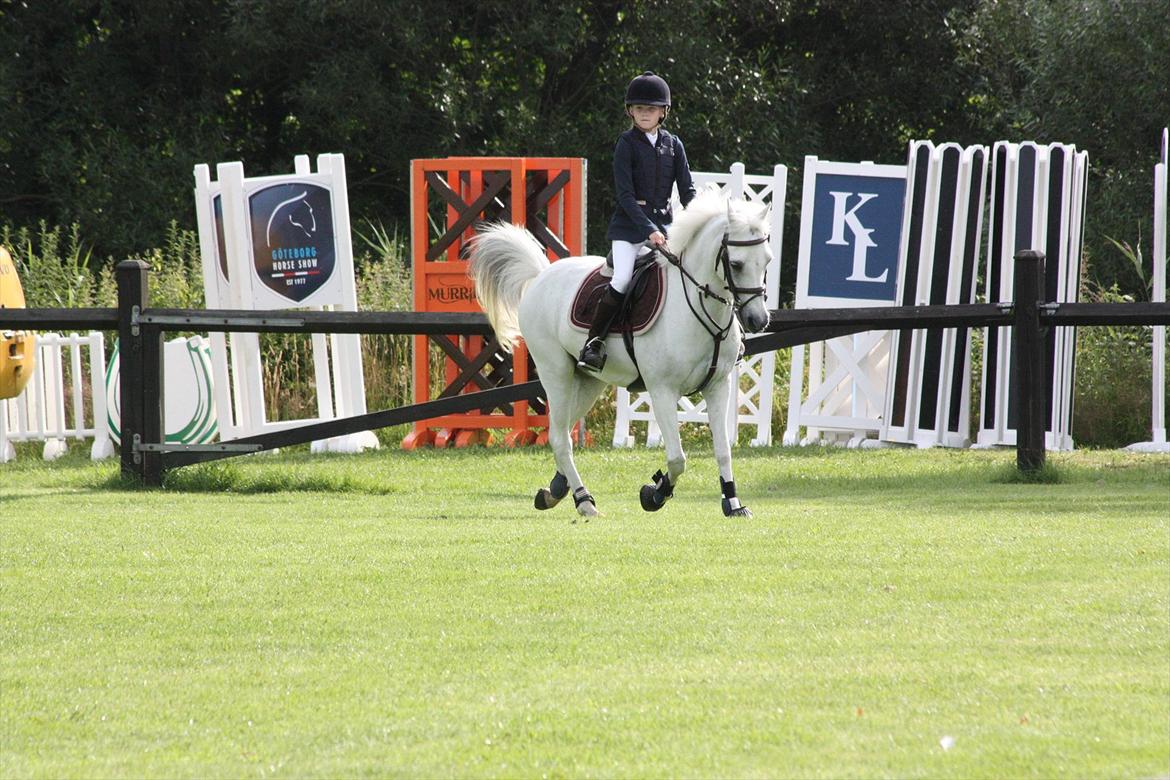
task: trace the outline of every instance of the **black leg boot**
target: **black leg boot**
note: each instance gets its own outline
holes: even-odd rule
[[[586,341],[577,363],[579,368],[600,372],[603,368],[606,360],[605,340],[614,317],[619,309],[624,297],[608,284],[598,302]]]

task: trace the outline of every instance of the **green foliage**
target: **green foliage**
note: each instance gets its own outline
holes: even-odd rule
[[[1139,291],[1145,300],[1150,300],[1153,290],[1153,269],[1147,267],[1141,245],[1141,237],[1142,233],[1140,223],[1137,230],[1137,240],[1132,246],[1127,242],[1118,240],[1110,236],[1105,237],[1108,243],[1114,247],[1128,263],[1134,274],[1140,283]]]
[[[23,227],[15,229],[8,225],[0,226],[0,246],[7,247],[15,262],[28,307],[85,307],[98,305],[98,287],[89,266],[91,251],[82,241],[80,225],[74,223],[67,231],[59,226],[49,227],[43,220],[36,231]]]
[[[362,311],[414,311],[413,282],[409,268],[409,246],[395,234],[389,236],[383,230],[374,254],[364,256],[357,268],[358,305]],[[392,408],[412,403],[412,362],[413,336],[362,335],[362,342],[367,408],[371,410]],[[384,430],[378,434],[383,443],[397,445],[401,440],[403,432]]]
[[[1152,340],[1153,327],[1105,325],[1079,328],[1077,332],[1076,357],[1076,380],[1073,412],[1073,438],[1077,446],[1113,448],[1150,440]],[[1109,288],[1089,286],[1082,295],[1082,299],[1106,303],[1133,302],[1132,296],[1122,294],[1116,285]]]
[[[1095,282],[1131,293],[1137,282],[1131,267],[1103,236],[1126,237],[1149,218],[1150,173],[1170,96],[1169,3],[1101,0],[931,0],[916,2],[758,0],[716,3],[594,0],[573,4],[486,0],[429,6],[408,0],[344,0],[306,5],[292,0],[98,5],[70,0],[59,3],[0,3],[0,113],[0,221],[21,225],[78,223],[93,242],[93,257],[126,257],[163,244],[170,224],[192,228],[191,166],[240,159],[252,175],[287,172],[296,153],[339,150],[345,153],[353,218],[405,225],[409,210],[409,160],[457,155],[583,156],[589,161],[589,251],[600,252],[614,200],[609,162],[615,137],[624,127],[621,96],[629,78],[649,67],[671,81],[675,105],[667,126],[680,132],[695,170],[722,170],[739,159],[753,172],[787,163],[796,182],[803,156],[899,163],[911,138],[990,143],[1000,138],[1074,142],[1091,155],[1087,241],[1097,262]],[[788,230],[785,255],[794,259],[798,230]],[[791,288],[796,262],[783,263],[784,290]],[[788,197],[789,225],[795,225],[799,198]]]
[[[1150,224],[1153,170],[1170,100],[1170,52],[1166,32],[1170,27],[1170,3],[1145,1],[1121,3],[1110,0],[982,0],[969,21],[964,54],[978,78],[972,97],[977,99],[984,142],[1001,138],[1073,143],[1090,154],[1086,245],[1095,262],[1093,281],[1106,289],[1116,283],[1123,292],[1137,292],[1141,284],[1128,259],[1105,238],[1131,236],[1135,225]]]
[[[145,261],[151,268],[148,284],[151,305],[163,308],[204,308],[206,304],[203,286],[202,263],[198,235],[193,231],[182,229],[173,221],[168,227],[163,246],[132,255],[128,259]],[[112,273],[114,263],[110,262],[102,271],[108,275]]]

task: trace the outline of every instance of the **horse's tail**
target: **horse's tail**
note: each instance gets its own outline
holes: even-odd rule
[[[472,240],[468,273],[474,283],[477,297],[489,320],[502,348],[510,352],[520,333],[518,318],[519,305],[530,283],[550,265],[543,248],[529,232],[518,226],[506,223],[498,223],[484,227]]]

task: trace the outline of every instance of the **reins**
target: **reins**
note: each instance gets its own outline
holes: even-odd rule
[[[684,266],[681,257],[672,253],[663,246],[655,247],[671,264],[678,268],[684,281],[682,286],[686,302],[696,319],[713,339],[713,350],[707,373],[701,383],[687,395],[692,395],[705,389],[715,374],[721,342],[726,338],[743,307],[765,293],[765,286],[753,287],[737,287],[731,272],[727,247],[757,246],[768,240],[767,234],[757,238],[742,240],[731,240],[725,228],[720,250],[715,259],[716,270],[722,264],[726,289],[731,297],[730,301],[712,290],[709,285],[700,283]],[[721,326],[706,308],[705,298],[713,298],[733,310],[725,326]],[[701,316],[691,301],[687,287],[688,280],[700,293],[698,300]],[[741,303],[738,299],[739,294],[751,294],[748,300]]]

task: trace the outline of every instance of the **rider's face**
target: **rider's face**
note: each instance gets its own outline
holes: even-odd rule
[[[635,104],[628,108],[629,113],[635,124],[642,132],[651,132],[656,128],[665,116],[665,107]]]

